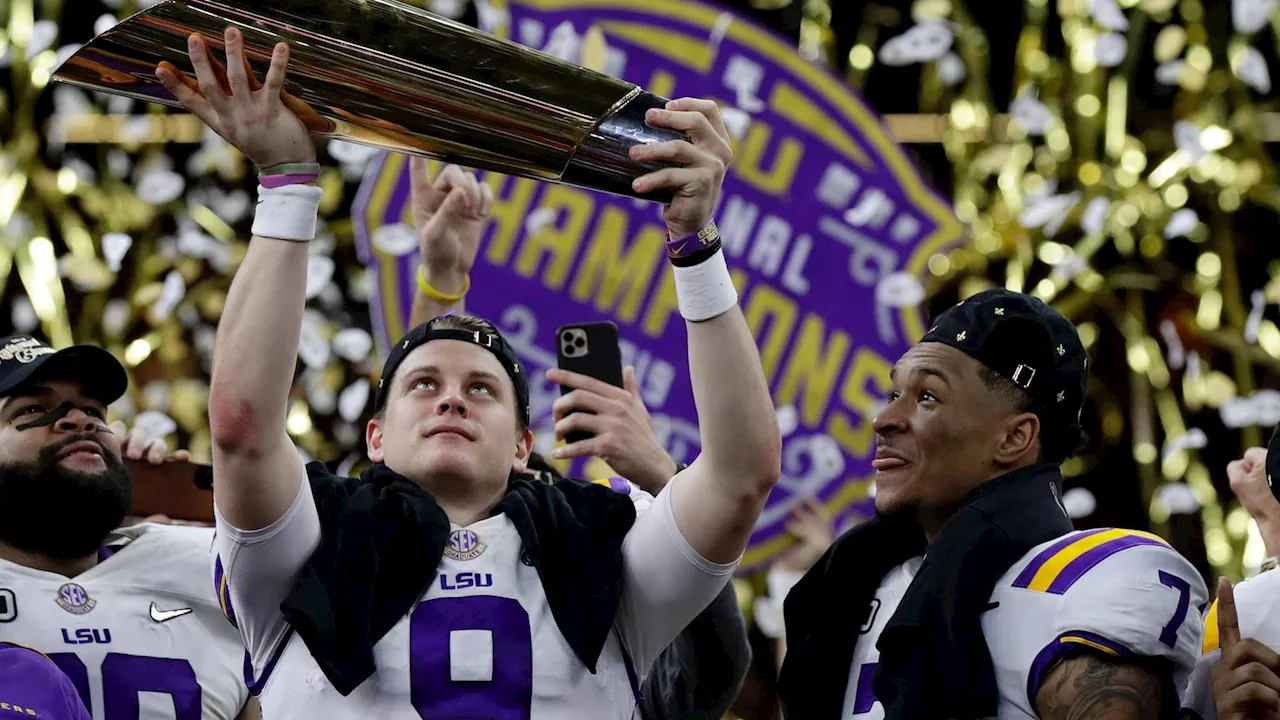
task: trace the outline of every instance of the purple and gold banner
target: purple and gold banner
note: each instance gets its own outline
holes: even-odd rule
[[[592,66],[666,97],[699,96],[719,100],[734,138],[734,156],[717,217],[744,313],[757,339],[784,435],[783,477],[761,517],[741,569],[757,570],[793,542],[784,529],[790,510],[805,497],[817,496],[841,522],[869,515],[874,435],[870,422],[884,399],[890,366],[924,331],[919,278],[930,255],[959,239],[962,229],[945,200],[926,187],[913,165],[864,102],[835,76],[800,56],[788,41],[739,16],[697,0],[516,0],[483,6],[487,30],[568,60]],[[493,215],[472,274],[467,310],[493,321],[519,351],[530,375],[533,422],[540,450],[550,450],[551,403],[560,393],[541,373],[555,364],[554,333],[561,324],[608,318],[620,327],[624,362],[635,366],[640,388],[664,445],[677,460],[692,461],[700,447],[687,368],[687,343],[663,249],[664,229],[656,204],[483,172],[495,195]],[[354,209],[362,258],[377,274],[371,305],[381,348],[405,332],[416,284],[417,251],[395,256],[377,238],[412,232],[407,156],[384,155],[371,166]],[[574,467],[579,476],[595,469]]]

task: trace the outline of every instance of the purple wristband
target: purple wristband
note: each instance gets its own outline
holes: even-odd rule
[[[276,188],[288,185],[309,183],[314,182],[318,179],[318,175],[306,174],[290,174],[268,175],[259,174],[259,182],[263,187],[270,188]]]

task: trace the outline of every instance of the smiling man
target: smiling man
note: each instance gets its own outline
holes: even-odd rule
[[[120,363],[104,349],[83,345],[58,350],[28,335],[0,338],[0,640],[43,651],[67,676],[94,718],[101,720],[225,720],[258,716],[242,681],[243,648],[233,627],[224,619],[208,585],[208,555],[213,531],[145,524],[116,531],[131,505],[131,480],[123,457],[163,463],[167,453],[163,440],[148,444],[135,435],[126,439],[106,425],[107,406],[125,392],[128,377]],[[0,664],[0,681],[8,667]]]
[[[1193,666],[1202,629],[1195,609],[1205,601],[1206,589],[1192,566],[1157,536],[1121,530],[1075,532],[1059,500],[1062,461],[1074,454],[1083,438],[1079,420],[1087,385],[1087,357],[1074,326],[1053,309],[1022,293],[994,289],[969,298],[939,317],[932,330],[893,367],[890,400],[873,424],[878,440],[874,463],[877,517],[842,536],[788,596],[785,607],[788,650],[778,688],[788,718],[1106,718],[1129,720],[1161,718],[1177,710],[1177,693]]]

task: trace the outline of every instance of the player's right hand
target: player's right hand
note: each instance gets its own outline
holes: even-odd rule
[[[1263,644],[1251,638],[1241,638],[1232,585],[1224,578],[1219,580],[1218,618],[1221,658],[1210,673],[1218,720],[1280,720],[1280,655]]]
[[[474,173],[455,165],[444,165],[433,182],[428,175],[428,161],[416,156],[411,159],[411,187],[413,219],[418,235],[423,271],[429,284],[443,292],[452,293],[460,292],[475,261],[482,233],[489,219],[494,195],[488,184],[480,181]]]
[[[155,74],[167,90],[191,112],[240,151],[260,169],[286,163],[313,163],[316,159],[315,145],[302,121],[283,103],[282,92],[289,55],[288,45],[280,42],[275,46],[266,78],[259,88],[244,58],[243,36],[239,28],[231,27],[225,31],[226,68],[214,58],[204,38],[196,33],[189,37],[188,52],[197,77],[196,87],[173,65],[162,62]]]
[[[1227,472],[1231,489],[1256,523],[1266,546],[1268,556],[1280,555],[1280,503],[1273,494],[1266,477],[1266,448],[1254,447],[1246,450],[1243,457],[1228,464]]]

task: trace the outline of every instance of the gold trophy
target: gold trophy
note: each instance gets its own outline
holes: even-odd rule
[[[187,52],[187,36],[199,32],[213,49],[221,49],[224,29],[233,25],[242,31],[246,58],[263,77],[276,42],[290,44],[291,61],[284,89],[295,100],[290,106],[316,134],[473,167],[662,202],[670,201],[670,192],[638,194],[631,189],[632,180],[664,165],[633,162],[628,156],[630,146],[683,138],[679,134],[644,124],[646,109],[663,106],[666,100],[639,87],[392,0],[166,0],[123,21],[82,47],[55,72],[55,81],[181,108],[154,76],[156,65],[165,60],[194,78]]]

